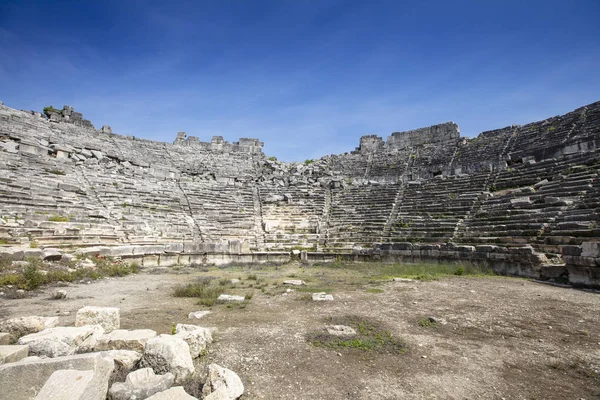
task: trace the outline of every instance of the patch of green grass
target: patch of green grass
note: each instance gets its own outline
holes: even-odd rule
[[[356,330],[356,334],[351,336],[342,336],[331,335],[328,333],[318,332],[307,335],[307,341],[316,347],[319,347],[338,350],[345,349],[354,349],[362,351],[374,351],[384,353],[395,353],[400,354],[406,351],[407,345],[399,339],[393,336],[391,332],[378,323],[359,316],[346,316],[344,317],[330,317],[325,320],[326,324],[350,326]]]
[[[203,280],[201,281],[176,287],[173,293],[173,296],[178,297],[191,297],[198,298],[198,305],[212,306],[216,304],[219,296],[223,293],[224,289],[222,286],[210,286],[210,280]]]
[[[435,328],[437,327],[437,323],[432,321],[428,318],[423,318],[418,321],[418,325],[422,327],[428,328],[431,327]]]
[[[251,280],[258,281],[258,278],[256,274],[251,274],[246,277],[246,280]]]
[[[365,292],[370,293],[383,293],[384,291],[383,289],[377,288],[368,288],[370,289],[366,289]]]

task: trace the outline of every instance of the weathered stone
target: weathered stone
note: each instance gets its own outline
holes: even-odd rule
[[[114,358],[114,370],[111,376],[110,382],[120,382],[124,381],[127,375],[132,371],[136,369],[138,364],[142,357],[142,354],[134,351],[126,350],[112,350],[104,352]]]
[[[76,316],[76,326],[93,325],[101,325],[107,334],[120,327],[120,313],[118,308],[110,307],[102,307],[86,306],[86,307],[79,309]]]
[[[8,333],[0,332],[0,345],[9,345],[10,343],[10,334]]]
[[[104,335],[99,338],[95,348],[96,351],[115,350],[130,350],[139,352],[143,352],[146,342],[157,335],[155,331],[147,329],[129,330],[124,330],[118,329]]]
[[[0,364],[10,363],[18,361],[28,356],[29,350],[29,346],[25,345],[0,345]]]
[[[334,299],[332,295],[324,292],[319,292],[321,293],[313,293],[312,296],[312,300],[315,301],[333,301]]]
[[[164,391],[156,394],[146,399],[148,400],[198,400],[197,398],[187,394],[182,386],[176,386]]]
[[[10,343],[14,343],[22,336],[42,331],[45,329],[58,326],[59,318],[57,317],[26,316],[28,317],[20,317],[7,320],[0,323],[0,331],[10,333]]]
[[[62,257],[62,252],[61,252],[57,249],[52,248],[49,248],[42,250],[42,254],[41,256],[43,260],[48,261],[60,261]]]
[[[145,344],[143,357],[141,362],[143,366],[150,367],[157,373],[163,374],[169,372],[175,376],[175,383],[178,384],[184,383],[195,371],[188,344],[181,338],[169,335],[161,335],[151,339]]]
[[[356,331],[352,327],[343,325],[333,325],[331,326],[327,326],[326,328],[327,332],[331,335],[338,336],[352,336],[356,335]]]
[[[68,291],[60,289],[62,290],[56,290],[53,295],[52,298],[56,300],[63,299],[65,299],[67,296],[67,292]]]
[[[211,311],[205,310],[201,310],[203,311],[198,311],[192,312],[188,314],[188,319],[200,319],[211,313]]]
[[[63,370],[94,371],[93,379],[86,386],[94,388],[86,399],[96,400],[105,399],[108,388],[108,381],[114,366],[113,358],[104,353],[90,353],[80,355],[43,359],[28,358],[18,362],[0,365],[0,393],[4,398],[14,400],[28,400],[34,398],[55,371]]]
[[[237,399],[244,393],[244,387],[241,380],[237,374],[230,370],[213,363],[208,366],[208,376],[202,391],[203,395],[207,396],[216,391],[221,387],[225,387],[230,400],[231,399]]]
[[[86,400],[92,398],[99,399],[103,399],[98,392],[98,387],[94,386],[94,371],[90,370],[85,371],[73,370],[60,370],[54,372],[46,382],[36,397],[36,400]]]
[[[223,302],[242,302],[246,299],[242,296],[234,295],[221,294],[218,298],[217,300]]]
[[[114,400],[122,400],[145,399],[157,393],[162,392],[168,389],[172,386],[174,379],[173,374],[169,373],[162,375],[156,375],[151,368],[142,368],[128,374],[125,383],[118,382],[113,384],[109,391],[109,399]]]
[[[193,325],[177,324],[176,329],[176,333],[174,336],[181,338],[188,344],[192,358],[198,357],[206,348],[207,344],[212,343],[212,335],[210,329],[196,326]]]
[[[21,337],[18,341],[19,344],[25,345],[29,345],[31,354],[34,355],[50,357],[57,357],[71,355],[78,353],[91,352],[94,348],[98,339],[104,332],[103,328],[99,325],[89,325],[78,327],[59,327],[51,328],[35,333]]]
[[[406,278],[393,278],[393,281],[396,282],[411,283],[416,281],[414,279]]]
[[[599,258],[600,256],[600,242],[583,242],[581,247],[582,249],[581,256],[584,257],[590,257]]]
[[[286,285],[301,286],[306,284],[304,281],[300,280],[287,280],[283,281],[283,284]]]

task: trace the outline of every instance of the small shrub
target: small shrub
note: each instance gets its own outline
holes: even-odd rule
[[[454,275],[458,275],[459,276],[464,274],[465,272],[465,270],[463,266],[458,266],[460,267],[457,267],[454,273]]]
[[[257,281],[258,279],[257,275],[255,274],[251,274],[246,277],[246,280],[252,280]]]
[[[437,327],[437,323],[432,321],[430,318],[424,318],[418,321],[419,326],[427,328],[430,327]]]
[[[31,248],[38,248],[39,246],[38,242],[34,240],[32,241],[30,241],[29,246]]]
[[[251,300],[254,294],[254,292],[247,292],[244,297],[247,301]]]
[[[29,264],[25,269],[23,273],[23,276],[25,280],[24,284],[22,284],[22,288],[26,290],[34,290],[41,286],[45,281],[45,277],[38,269],[37,265],[33,264]]]
[[[223,292],[223,287],[209,286],[209,282],[201,281],[200,282],[192,283],[182,286],[176,287],[173,293],[173,296],[178,297],[194,297],[199,299],[198,302],[199,305],[212,306],[217,303],[217,299]]]

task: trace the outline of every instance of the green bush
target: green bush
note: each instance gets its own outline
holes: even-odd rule
[[[36,289],[45,283],[46,279],[43,273],[39,271],[37,265],[33,264],[29,264],[25,269],[23,273],[23,278],[24,276],[25,281],[22,287],[27,290],[32,290]]]

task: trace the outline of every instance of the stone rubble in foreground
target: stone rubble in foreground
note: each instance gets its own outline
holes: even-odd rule
[[[185,392],[183,385],[198,385],[197,392],[202,394],[202,399],[235,400],[244,393],[243,383],[235,372],[212,363],[207,368],[207,378],[203,385],[199,380],[202,371],[197,371],[194,362],[212,341],[214,329],[188,324],[178,324],[174,335],[158,335],[150,329],[126,330],[120,329],[119,309],[108,307],[83,307],[77,314],[79,322],[87,325],[72,327],[58,326],[59,319],[36,316],[17,318],[0,322],[0,327],[9,331],[0,333],[1,343],[18,342],[19,345],[0,344],[0,397],[15,400],[134,400],[152,399],[157,400],[198,399]],[[106,334],[102,325],[112,330]]]

